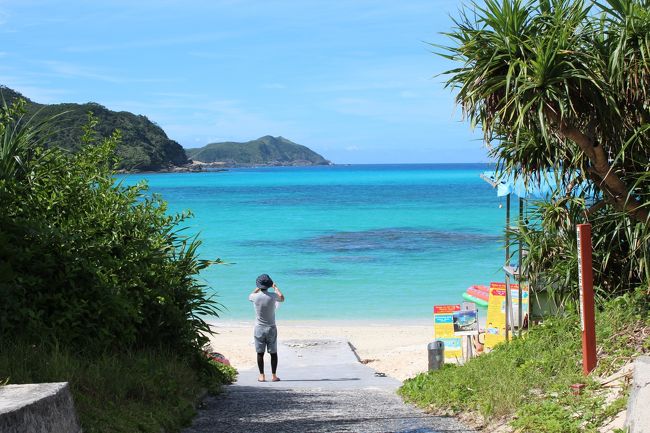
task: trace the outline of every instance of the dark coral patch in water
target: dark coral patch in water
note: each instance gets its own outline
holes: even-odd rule
[[[348,263],[368,263],[375,262],[379,261],[379,258],[370,256],[354,255],[342,255],[340,256],[335,256],[330,258],[330,262],[341,263],[339,262]]]
[[[312,252],[335,252],[339,253],[352,252],[385,251],[408,252],[423,252],[447,249],[469,248],[482,244],[500,241],[500,236],[477,233],[440,231],[409,228],[387,228],[362,231],[344,232],[338,232],[306,239],[300,243],[303,249]]]

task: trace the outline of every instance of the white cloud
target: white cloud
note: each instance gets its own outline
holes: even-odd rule
[[[211,108],[215,113],[215,117],[213,125],[215,132],[223,139],[252,139],[267,135],[281,135],[295,138],[300,128],[291,121],[273,119],[268,117],[265,113],[261,113],[241,108],[237,103],[229,103],[227,104],[214,104]]]
[[[102,44],[69,46],[64,48],[64,51],[78,53],[87,53],[107,51],[148,48],[182,45],[191,45],[208,42],[213,42],[232,37],[235,33],[222,33],[213,32],[209,33],[202,33],[190,34],[182,36],[154,38],[152,39],[135,39],[123,42],[118,42]],[[191,52],[187,54],[198,56],[209,53]]]
[[[185,98],[190,99],[197,100],[205,96],[198,93],[182,92],[155,92],[151,94],[154,96],[159,96],[169,98]]]
[[[189,93],[175,93],[159,93],[160,98],[147,103],[135,101],[114,101],[108,104],[109,108],[138,112],[145,112],[149,118],[161,125],[170,138],[178,141],[186,147],[194,147],[217,141],[246,141],[266,135],[282,135],[295,141],[299,140],[307,135],[303,127],[291,120],[274,118],[268,113],[244,107],[242,101],[233,99],[210,99]]]
[[[119,83],[123,81],[117,77],[105,74],[86,67],[66,62],[58,61],[44,61],[43,64],[53,73],[59,76],[69,78],[83,78],[114,83]]]
[[[66,98],[62,97],[68,93],[67,90],[48,87],[46,88],[38,86],[35,86],[19,78],[12,76],[0,76],[0,83],[10,88],[19,92],[24,96],[35,102],[47,104],[60,103]]]
[[[338,98],[333,102],[332,107],[335,111],[345,114],[367,117],[374,117],[384,114],[384,110],[379,105],[378,101],[369,99],[346,97]]]
[[[307,91],[314,92],[321,92],[325,93],[334,92],[354,92],[372,90],[382,90],[399,89],[406,86],[405,82],[396,81],[366,80],[360,80],[356,82],[354,78],[345,77],[351,80],[348,82],[325,84],[319,86],[306,89]]]
[[[79,78],[118,84],[124,84],[128,83],[143,84],[151,83],[155,84],[164,83],[178,83],[184,80],[180,78],[164,78],[150,77],[142,78],[134,77],[126,78],[120,75],[110,74],[94,68],[67,62],[50,60],[50,61],[39,62],[48,69],[48,73],[43,74],[63,78]]]

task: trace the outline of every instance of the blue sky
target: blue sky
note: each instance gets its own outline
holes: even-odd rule
[[[315,150],[337,163],[487,162],[479,131],[472,132],[454,103],[453,95],[437,74],[454,66],[432,53],[431,43],[446,43],[445,37],[439,34],[452,28],[450,15],[457,16],[460,0],[238,1],[112,0],[18,1],[0,0],[0,82],[41,103],[94,101],[113,109],[143,114],[164,128],[169,136],[186,147],[198,147],[214,141],[245,141],[265,135],[281,135]]]

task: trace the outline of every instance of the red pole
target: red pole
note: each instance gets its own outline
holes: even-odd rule
[[[595,313],[593,280],[591,229],[591,224],[579,224],[577,227],[577,237],[579,258],[578,263],[581,317],[582,344],[583,364],[583,374],[588,375],[596,366],[597,362],[596,347],[595,324]]]

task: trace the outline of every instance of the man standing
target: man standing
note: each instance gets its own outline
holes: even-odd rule
[[[265,382],[264,365],[264,353],[266,349],[271,356],[272,380],[274,382],[280,381],[276,374],[278,361],[277,350],[277,330],[275,320],[275,316],[276,302],[283,302],[285,297],[267,274],[261,274],[256,281],[256,288],[249,296],[249,300],[253,303],[256,314],[256,321],[254,330],[255,346],[257,354],[257,362],[260,374],[257,381]],[[272,287],[274,292],[267,291]]]

